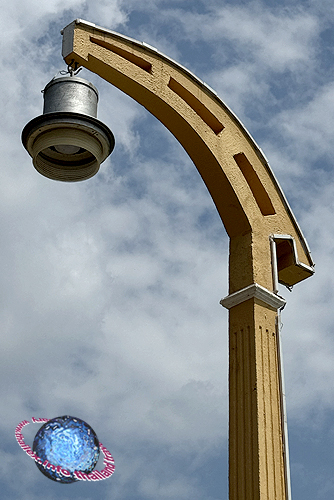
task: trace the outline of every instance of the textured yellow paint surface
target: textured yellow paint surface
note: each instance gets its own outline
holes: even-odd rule
[[[278,500],[285,499],[285,481],[283,455],[283,440],[281,424],[280,393],[277,351],[277,336],[275,325],[277,313],[264,304],[258,303],[251,299],[230,309],[229,352],[230,369],[229,374],[230,415],[229,434],[229,464],[230,500]]]

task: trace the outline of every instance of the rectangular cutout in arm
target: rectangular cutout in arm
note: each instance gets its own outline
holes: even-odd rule
[[[187,103],[214,132],[216,135],[220,133],[224,128],[224,127],[211,111],[207,108],[204,105],[201,101],[194,96],[191,92],[186,89],[179,83],[175,79],[171,78],[169,82],[168,87],[173,91]]]
[[[152,71],[152,66],[149,62],[144,59],[129,52],[110,43],[103,40],[98,39],[94,37],[90,37],[90,41],[95,44],[105,48],[110,51],[122,57],[128,61],[132,63],[149,73],[153,72]]]
[[[276,213],[269,196],[257,174],[250,162],[248,160],[244,153],[240,153],[233,156],[234,159],[240,169],[252,192],[258,206],[261,212],[265,216],[269,215],[273,215]]]

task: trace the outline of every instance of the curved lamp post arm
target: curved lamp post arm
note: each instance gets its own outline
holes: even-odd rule
[[[257,145],[236,117],[211,89],[186,69],[151,47],[114,32],[101,28],[78,19],[63,30],[63,57],[68,64],[74,62],[96,73],[140,103],[170,130],[190,156],[207,186],[236,252],[239,247],[242,255],[237,256],[245,270],[241,276],[231,276],[230,294],[255,282],[271,290],[272,280],[269,236],[274,234],[289,235],[295,243],[297,254],[289,242],[281,250],[285,258],[279,259],[278,278],[290,286],[312,274],[313,263],[305,240],[268,163]],[[256,266],[257,261],[263,262],[260,267]],[[262,265],[265,257],[267,265]]]
[[[284,471],[284,446],[280,392],[280,370],[277,346],[277,312],[286,302],[277,295],[277,281],[291,286],[313,274],[313,262],[305,239],[278,183],[262,152],[237,118],[209,87],[186,69],[148,45],[78,19],[63,29],[63,56],[67,64],[74,66],[84,66],[124,92],[141,104],[172,132],[193,161],[208,189],[230,238],[229,295],[221,303],[230,310],[230,420],[229,431],[230,451],[229,468],[230,500],[275,500],[287,498],[287,481]]]

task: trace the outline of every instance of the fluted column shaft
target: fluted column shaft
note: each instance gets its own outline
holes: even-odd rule
[[[276,321],[278,311],[253,297],[230,308],[229,347],[229,500],[286,500],[286,493],[284,469],[284,453],[280,391],[280,380]]]

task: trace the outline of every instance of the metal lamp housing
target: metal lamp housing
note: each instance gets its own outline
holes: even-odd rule
[[[34,166],[38,172],[47,177],[56,180],[72,182],[88,179],[97,173],[101,164],[111,153],[115,145],[114,137],[110,129],[96,118],[97,114],[98,92],[94,85],[84,79],[74,76],[66,76],[52,79],[43,90],[44,102],[43,114],[30,121],[24,128],[22,134],[22,143],[32,157]]]

